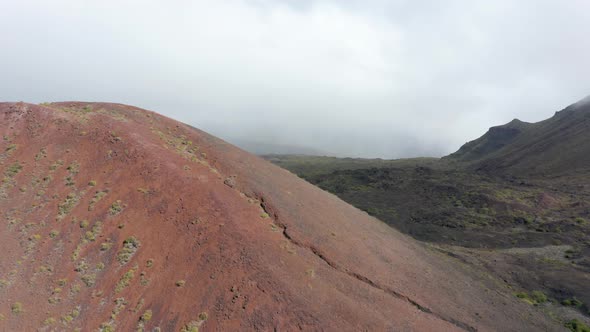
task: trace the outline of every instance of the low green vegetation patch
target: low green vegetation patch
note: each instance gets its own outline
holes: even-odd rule
[[[198,320],[195,320],[191,321],[182,327],[180,331],[183,332],[197,332],[199,331],[199,327],[208,319],[208,314],[205,312],[201,312],[198,317]]]
[[[89,211],[90,211],[94,210],[95,204],[99,202],[100,200],[106,196],[108,192],[107,190],[102,190],[104,191],[96,191],[89,205],[88,210]]]
[[[167,134],[161,131],[157,130],[152,130],[159,138],[165,142],[167,147],[171,148],[179,154],[184,157],[193,161],[197,161],[199,159],[197,157],[198,147],[194,145],[192,141],[188,139],[185,135],[176,135],[169,131]]]
[[[108,251],[113,245],[113,243],[109,241],[104,241],[106,242],[101,243],[100,247],[100,251]]]
[[[67,167],[67,171],[68,170],[70,174],[75,175],[79,173],[80,164],[76,161],[73,162]]]
[[[39,161],[40,160],[47,157],[47,153],[46,148],[41,148],[39,152],[35,155],[35,161]]]
[[[93,226],[91,231],[87,231],[84,236],[84,239],[88,241],[95,241],[97,236],[100,235],[100,234],[102,230],[102,222],[98,221],[93,225]]]
[[[121,200],[116,200],[118,201],[113,202],[110,208],[109,209],[109,214],[112,216],[118,215],[118,214],[122,212],[122,211],[126,206],[127,205],[123,204]]]
[[[12,178],[15,176],[22,170],[23,166],[18,162],[15,163],[9,166],[5,172],[5,176],[8,178]]]
[[[13,178],[22,170],[23,166],[18,162],[17,162],[7,167],[4,173],[4,177],[0,184],[0,198],[4,199],[8,197],[7,189],[13,187],[16,183]]]
[[[23,306],[24,305],[20,302],[16,302],[11,305],[11,311],[12,313],[17,315],[22,313],[24,311]]]
[[[94,273],[90,273],[83,275],[81,278],[82,282],[88,287],[91,287],[95,285],[96,281],[96,274]]]
[[[57,322],[55,318],[51,317],[48,317],[48,318],[44,320],[43,325],[46,326],[52,325],[56,323]]]
[[[562,305],[567,306],[578,307],[578,308],[583,306],[584,303],[576,298],[574,297],[575,298],[567,299],[563,300],[561,303]]]
[[[581,321],[577,320],[576,318],[565,323],[565,327],[567,327],[570,331],[575,332],[590,332],[590,326],[589,326]]]
[[[198,332],[199,330],[200,322],[196,321],[191,321],[181,328],[180,332]]]
[[[137,265],[131,269],[124,274],[121,278],[117,284],[115,288],[115,293],[119,293],[120,292],[127,287],[128,287],[135,276],[135,272],[137,271],[138,267]]]
[[[144,322],[149,322],[151,320],[152,316],[153,315],[152,310],[146,310],[139,319]]]
[[[17,149],[17,145],[15,144],[10,144],[6,147],[5,152],[11,152]]]
[[[526,292],[520,292],[515,294],[516,296],[517,297],[530,304],[535,305],[541,304],[547,302],[548,300],[547,296],[541,291],[536,290],[538,291],[534,291],[529,294]]]
[[[78,317],[79,317],[80,313],[80,307],[78,306],[69,312],[65,314],[61,317],[62,322],[66,325],[68,324]]]
[[[117,255],[117,261],[122,265],[124,265],[128,263],[140,246],[140,241],[134,236],[132,236],[124,240],[122,249],[121,249]]]
[[[152,316],[152,310],[147,310],[140,316],[139,321],[136,330],[136,331],[141,332],[145,331],[145,324],[146,324],[151,320]]]
[[[67,167],[68,173],[68,175],[65,180],[67,186],[71,186],[75,185],[74,178],[74,176],[78,174],[80,166],[77,161],[75,161]]]
[[[51,165],[49,167],[50,172],[52,172],[56,170],[61,166],[63,165],[63,161],[62,160],[58,160]]]
[[[76,206],[79,200],[79,198],[77,194],[72,192],[72,193],[68,194],[63,202],[58,205],[58,209],[57,220],[59,220],[63,219],[66,215],[70,213],[72,209]]]

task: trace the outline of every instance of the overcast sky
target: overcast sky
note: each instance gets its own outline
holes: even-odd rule
[[[121,102],[147,108],[198,127],[230,141],[249,141],[307,147],[342,156],[383,157],[443,156],[459,148],[464,142],[477,138],[490,127],[518,118],[524,121],[539,121],[590,93],[590,0],[488,0],[484,1],[396,0],[245,0],[241,1],[151,0],[84,1],[76,0],[0,1],[0,100],[35,102],[72,100]]]

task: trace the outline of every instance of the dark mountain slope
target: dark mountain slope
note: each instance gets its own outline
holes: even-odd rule
[[[450,158],[466,161],[471,161],[478,160],[495,152],[501,149],[507,145],[515,141],[531,124],[516,119],[505,125],[490,128],[486,134],[479,138],[464,145],[456,152],[450,155]]]
[[[586,174],[590,169],[590,100],[585,99],[557,113],[550,119],[532,124],[514,121],[506,125],[492,128],[482,137],[466,144],[455,153],[444,159],[469,163],[470,168],[491,172],[508,173],[521,176],[558,175]]]

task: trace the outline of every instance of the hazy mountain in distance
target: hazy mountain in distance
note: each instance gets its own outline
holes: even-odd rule
[[[244,150],[256,155],[284,154],[295,155],[324,156],[332,155],[334,154],[311,147],[293,145],[270,143],[272,142],[265,142],[236,138],[224,138],[229,142]]]
[[[569,175],[590,172],[590,96],[556,113],[552,118],[536,123],[527,123],[515,120],[503,126],[493,127],[481,137],[464,145],[456,152],[450,155],[445,159],[469,163],[471,168],[494,172],[509,173],[521,175]]]

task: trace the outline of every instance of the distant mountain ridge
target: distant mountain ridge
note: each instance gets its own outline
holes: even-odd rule
[[[531,124],[515,119],[505,125],[499,126],[491,127],[487,133],[481,137],[465,144],[456,152],[450,155],[449,157],[461,159],[467,161],[477,160],[501,149],[515,140],[524,131],[529,128]]]
[[[527,123],[516,119],[502,126],[493,127],[485,134],[479,138],[464,145],[456,152],[443,159],[468,163],[469,167],[486,171],[533,175],[563,175],[582,172],[586,174],[590,169],[590,96],[580,101],[567,107],[548,119],[537,123]]]

